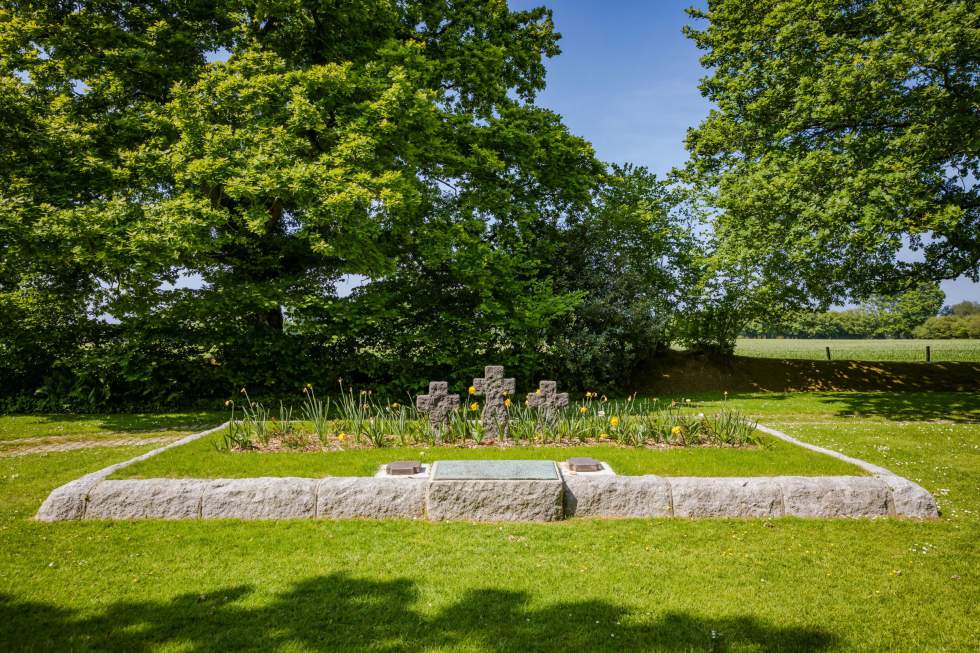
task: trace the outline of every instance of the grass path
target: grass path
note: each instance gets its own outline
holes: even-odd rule
[[[787,433],[876,463],[918,480],[937,495],[944,516],[937,521],[759,520],[571,520],[556,524],[488,524],[360,521],[35,523],[29,519],[52,487],[150,448],[92,449],[0,459],[0,650],[101,651],[563,651],[968,651],[980,649],[980,426],[968,417],[977,410],[977,397],[939,397],[922,409],[930,416],[945,400],[954,423],[910,420],[907,396],[835,397],[738,398],[750,412],[782,422]],[[855,417],[836,414],[858,405],[876,407],[878,414]],[[881,413],[888,405],[895,409],[892,419]]]

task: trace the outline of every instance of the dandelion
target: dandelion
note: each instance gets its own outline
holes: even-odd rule
[[[511,405],[511,401],[508,397],[504,402],[505,407],[510,407]]]
[[[580,414],[586,414],[588,409],[584,406],[581,406],[579,410]]]
[[[610,419],[610,425],[614,428],[615,428],[619,427],[620,423],[620,419],[619,417],[614,415]]]
[[[479,404],[476,402],[472,402],[469,407],[471,411],[475,412],[479,409]]]
[[[468,394],[471,395],[475,395],[477,391],[475,387],[471,385],[468,389]]]

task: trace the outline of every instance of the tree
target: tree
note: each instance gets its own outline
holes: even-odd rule
[[[924,280],[943,280],[966,274],[976,280],[980,271],[980,120],[977,80],[980,69],[980,33],[974,3],[936,0],[780,0],[759,3],[734,0],[709,0],[707,10],[690,10],[692,17],[709,21],[706,29],[685,31],[704,52],[701,63],[711,72],[701,83],[702,94],[716,105],[707,118],[687,135],[690,159],[683,176],[703,192],[705,201],[718,211],[714,225],[720,244],[719,257],[728,264],[748,266],[776,294],[797,305],[828,304],[848,298],[900,291]],[[906,262],[897,257],[906,245],[921,254],[921,261]]]
[[[3,181],[14,192],[4,198],[0,230],[28,234],[4,249],[3,292],[20,293],[31,281],[50,291],[61,286],[74,314],[91,325],[100,314],[119,322],[104,326],[118,354],[146,364],[140,371],[96,356],[100,371],[122,383],[171,385],[170,362],[213,393],[244,381],[280,392],[312,374],[329,378],[360,368],[380,381],[411,373],[412,378],[484,357],[520,352],[578,301],[579,295],[556,287],[540,264],[562,219],[588,205],[602,169],[587,142],[570,134],[557,115],[533,104],[544,83],[543,59],[560,52],[548,10],[510,11],[503,0],[324,3],[317,0],[288,0],[277,3],[124,5],[82,2],[76,10],[46,3],[12,5],[0,18],[4,71],[0,108],[14,126],[4,130]],[[469,355],[436,358],[429,368],[414,364],[458,334]],[[345,274],[361,274],[371,282],[349,298],[337,297],[334,284]],[[432,314],[432,304],[407,299],[454,295],[459,313]],[[23,138],[21,121],[48,139]],[[206,63],[207,56],[221,49],[228,59]],[[438,318],[469,328],[448,332]],[[189,287],[175,283],[186,276],[198,280]],[[444,292],[427,295],[435,282]]]

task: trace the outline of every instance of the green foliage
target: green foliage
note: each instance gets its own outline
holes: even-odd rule
[[[857,308],[839,311],[817,312],[796,312],[780,317],[754,320],[742,333],[747,336],[785,337],[794,338],[888,338],[933,337],[921,334],[920,326],[938,313],[943,302],[944,294],[937,284],[929,282],[892,297],[874,296]]]
[[[836,0],[779,0],[753,3],[736,0],[709,0],[706,10],[690,10],[692,17],[708,21],[704,29],[687,29],[688,35],[703,52],[702,63],[710,72],[701,82],[702,94],[716,106],[699,126],[689,131],[686,144],[692,157],[683,175],[701,191],[704,202],[715,209],[714,225],[723,268],[746,266],[772,294],[786,302],[831,304],[849,297],[894,292],[921,281],[980,275],[980,150],[977,78],[980,55],[980,33],[974,3],[931,0],[873,0],[843,3]],[[906,245],[922,254],[920,261],[906,262],[897,257]]]

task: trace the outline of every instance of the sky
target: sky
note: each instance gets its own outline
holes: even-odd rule
[[[559,113],[572,132],[591,141],[602,161],[641,164],[661,176],[673,167],[682,165],[687,158],[683,143],[687,128],[698,124],[707,114],[711,105],[698,92],[698,80],[706,74],[698,62],[700,52],[680,31],[685,24],[701,27],[684,12],[684,8],[705,3],[687,0],[509,0],[511,9],[525,9],[545,4],[553,10],[556,29],[562,34],[560,55],[547,61],[547,86],[536,103]],[[980,285],[963,278],[942,283],[947,305],[965,300],[980,300]]]

